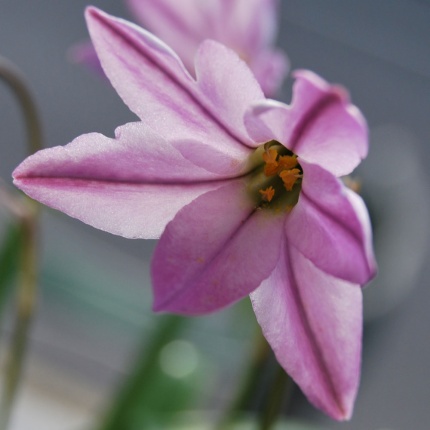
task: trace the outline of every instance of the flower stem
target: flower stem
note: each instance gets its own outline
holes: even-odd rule
[[[18,283],[16,314],[10,347],[6,359],[4,370],[5,375],[2,396],[0,406],[0,429],[3,430],[7,429],[12,407],[15,399],[23,366],[28,340],[28,335],[32,320],[36,299],[37,272],[36,251],[36,218],[35,207],[30,207],[27,215],[22,217],[20,221],[20,225],[22,245],[20,259],[20,273]]]
[[[34,202],[27,198],[22,202],[12,196],[8,200],[10,204],[6,205],[18,221],[22,239],[22,245],[19,264],[20,268],[16,301],[16,317],[11,338],[11,342],[4,368],[5,375],[0,408],[0,430],[5,430],[8,425],[11,411],[21,377],[28,340],[28,336],[34,312],[37,293],[37,261],[36,240],[38,207]],[[36,106],[20,72],[10,61],[0,56],[0,77],[11,89],[19,102],[24,119],[27,133],[27,144],[29,153],[33,153],[42,148],[42,133]]]
[[[258,412],[258,430],[270,430],[276,422],[282,409],[290,399],[294,385],[292,380],[282,367],[278,363],[271,352],[271,348],[258,328],[258,334],[250,366],[244,378],[243,384],[231,406],[225,415],[215,428],[218,430],[227,430],[241,412],[245,411],[253,397],[263,389],[266,394],[262,406]],[[265,387],[261,387],[261,379],[262,374],[267,374],[268,368],[274,370],[268,384],[264,383]]]
[[[41,127],[35,103],[25,83],[25,80],[21,73],[15,65],[4,57],[0,56],[0,79],[4,81],[10,88],[13,92],[18,100],[23,114],[26,125],[27,134],[28,150],[30,154],[42,149],[42,134]]]
[[[175,338],[181,332],[188,321],[187,318],[174,315],[164,315],[158,317],[158,324],[156,329],[147,343],[147,334],[145,331],[145,342],[142,343],[134,367],[121,390],[118,393],[112,405],[108,410],[99,427],[96,427],[100,430],[113,430],[138,428],[139,426],[134,420],[143,406],[142,400],[151,388],[147,383],[156,366],[161,348]]]
[[[261,333],[260,329],[258,329],[257,337],[250,365],[244,377],[242,385],[237,394],[230,407],[227,411],[225,415],[218,424],[216,428],[219,430],[223,430],[228,428],[228,424],[234,420],[240,412],[245,410],[247,404],[255,392],[263,369],[270,355],[270,347]]]
[[[270,430],[276,422],[277,419],[282,408],[283,403],[285,399],[287,390],[291,385],[292,380],[281,366],[277,365],[277,369],[275,373],[273,383],[271,389],[261,412],[259,423],[259,430]]]

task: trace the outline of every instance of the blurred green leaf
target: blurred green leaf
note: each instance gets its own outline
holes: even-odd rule
[[[22,232],[16,224],[11,224],[6,230],[0,248],[0,316],[4,308],[4,305],[9,295],[10,287],[18,272],[22,245]]]
[[[175,424],[169,426],[163,427],[163,430],[213,430],[213,426],[209,417],[205,417],[204,414],[181,414],[177,416]],[[283,419],[276,422],[271,430],[325,430],[321,426],[294,419]],[[259,417],[250,415],[248,415],[236,420],[232,423],[224,426],[221,430],[259,430],[261,427],[259,423]]]
[[[157,318],[159,321],[156,329],[149,341],[144,343],[142,348],[136,359],[135,366],[114,402],[99,430],[157,430],[161,428],[167,428],[167,424],[172,422],[172,418],[176,416],[178,412],[188,408],[198,386],[197,360],[194,356],[195,368],[185,368],[193,358],[193,347],[189,342],[176,340],[187,319],[180,316],[164,315]]]

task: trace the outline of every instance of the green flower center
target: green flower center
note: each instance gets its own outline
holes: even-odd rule
[[[253,201],[257,208],[266,209],[271,209],[277,211],[290,211],[297,203],[299,197],[303,175],[303,171],[296,158],[298,157],[274,139],[257,148],[251,157],[250,161],[255,166],[250,175],[250,179],[248,185],[248,190]]]

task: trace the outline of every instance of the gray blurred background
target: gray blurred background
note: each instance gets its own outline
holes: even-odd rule
[[[279,44],[288,54],[293,68],[310,68],[328,80],[344,85],[369,122],[372,148],[368,159],[357,173],[375,225],[375,240],[380,268],[379,278],[365,291],[366,311],[362,380],[353,418],[349,423],[336,424],[314,411],[300,395],[293,403],[292,414],[311,420],[327,429],[370,430],[427,430],[430,426],[430,300],[428,252],[430,132],[430,1],[424,0],[281,0]],[[107,235],[65,217],[44,213],[41,257],[44,272],[37,320],[32,335],[31,353],[12,428],[18,430],[33,428],[64,430],[88,427],[103,408],[109,395],[124,375],[142,329],[157,324],[150,311],[151,301],[148,266],[154,242],[132,241]],[[86,1],[0,0],[0,54],[12,60],[24,73],[40,110],[46,146],[64,145],[82,133],[96,131],[111,135],[116,126],[135,119],[110,86],[86,70],[69,62],[66,53],[72,45],[87,38],[83,12]],[[241,359],[228,352],[235,348],[239,354],[248,342],[238,328],[233,334],[227,325],[232,318],[230,310],[220,314],[199,319],[199,330],[193,334],[199,353],[210,358],[210,365],[221,373],[236,372]],[[12,170],[26,155],[25,136],[18,107],[9,90],[0,83],[0,177],[9,183]],[[121,0],[104,0],[91,3],[115,15],[132,18]],[[287,79],[279,99],[289,103],[291,80]],[[7,338],[7,323],[2,337]]]

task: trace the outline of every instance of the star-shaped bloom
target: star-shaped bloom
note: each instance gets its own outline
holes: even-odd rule
[[[288,60],[284,53],[280,50],[273,48],[277,27],[278,0],[130,0],[125,1],[139,23],[170,45],[177,53],[192,75],[194,71],[194,57],[200,43],[206,39],[212,39],[220,42],[234,50],[246,61],[254,73],[265,93],[269,95],[274,94],[281,84],[287,72],[288,66]],[[83,44],[73,48],[72,55],[74,59],[87,65],[96,70],[100,69],[98,58],[91,44]]]
[[[80,136],[67,146],[47,149],[27,158],[14,172],[15,184],[31,197],[100,229],[131,238],[160,238],[152,262],[152,276],[155,299],[154,309],[188,315],[204,314],[218,310],[250,294],[257,318],[280,363],[299,385],[312,403],[336,419],[347,419],[351,415],[359,381],[362,322],[362,297],[360,287],[375,274],[368,214],[360,197],[344,186],[339,177],[350,173],[368,152],[367,129],[362,114],[349,102],[346,90],[329,84],[308,70],[296,72],[292,104],[288,105],[264,98],[263,92],[246,64],[232,51],[213,41],[204,41],[197,51],[194,79],[173,51],[156,37],[132,24],[110,16],[94,8],[88,8],[87,19],[91,36],[106,74],[123,100],[141,121],[117,127],[114,139],[95,133]]]

